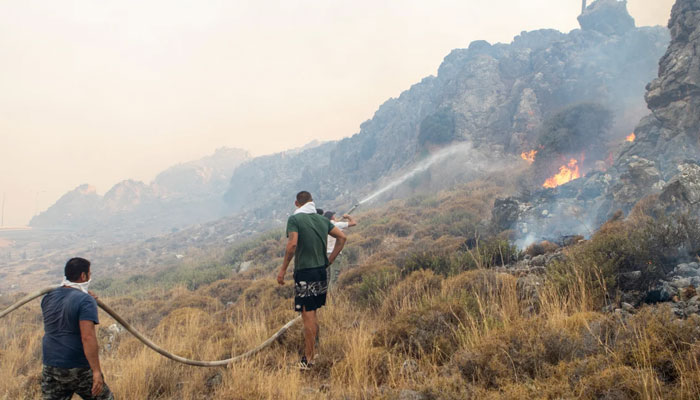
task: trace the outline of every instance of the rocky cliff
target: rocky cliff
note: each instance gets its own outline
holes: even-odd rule
[[[441,149],[457,143],[466,144],[474,160],[491,160],[491,164],[517,159],[521,153],[531,151],[542,145],[542,126],[557,128],[557,121],[570,121],[584,118],[591,126],[596,125],[596,138],[570,143],[596,143],[603,149],[627,136],[646,109],[643,98],[645,85],[654,77],[657,63],[669,43],[668,31],[661,27],[635,27],[623,1],[598,0],[589,6],[580,18],[581,28],[565,33],[547,29],[521,33],[508,44],[474,41],[467,48],[453,50],[443,61],[436,76],[430,76],[380,106],[372,118],[361,124],[359,133],[342,140],[248,160],[240,165],[223,165],[217,168],[191,164],[176,167],[159,175],[151,185],[127,181],[116,186],[104,197],[82,207],[80,215],[73,212],[67,198],[34,219],[31,225],[39,227],[105,228],[113,226],[126,227],[131,232],[153,234],[223,215],[244,215],[256,222],[280,219],[291,209],[294,194],[301,189],[310,190],[321,207],[332,208],[347,206],[377,190],[390,180],[420,165]],[[554,143],[562,149],[549,154],[550,161],[540,167],[543,151],[536,164],[543,175],[558,167],[559,158],[576,149]],[[439,190],[439,185],[418,182],[434,178],[429,170],[406,181],[410,185]],[[580,161],[590,169],[607,154],[602,149]],[[467,179],[477,178],[478,174],[454,173],[445,182],[445,186]],[[470,160],[461,160],[441,169],[451,170],[470,167]],[[225,186],[226,211],[215,196]],[[605,124],[590,124],[597,115],[609,115]],[[588,135],[588,129],[572,129],[572,136]]]
[[[502,228],[515,227],[522,244],[536,240],[577,233],[589,233],[617,211],[629,212],[637,201],[648,195],[658,195],[659,206],[666,211],[683,211],[700,215],[700,93],[700,0],[678,0],[673,8],[669,24],[671,42],[659,63],[658,76],[647,87],[645,98],[651,113],[642,119],[634,130],[635,140],[624,144],[615,152],[610,168],[591,172],[582,178],[552,189],[542,190],[529,197],[511,198],[497,202],[494,215]]]
[[[644,87],[654,76],[658,60],[668,45],[668,30],[660,27],[635,27],[624,2],[601,0],[593,3],[580,18],[582,28],[566,33],[546,29],[521,33],[509,44],[492,44],[477,40],[464,49],[453,50],[443,61],[436,76],[427,77],[400,95],[382,104],[371,119],[361,124],[359,132],[351,137],[292,155],[285,153],[254,159],[240,166],[233,175],[226,199],[233,213],[245,211],[271,216],[275,210],[291,208],[290,200],[296,191],[303,189],[311,191],[320,205],[332,207],[350,204],[378,188],[379,183],[403,172],[437,149],[455,142],[471,142],[477,151],[495,161],[535,148],[542,123],[566,107],[582,103],[592,103],[608,111],[613,121],[605,132],[607,141],[622,140],[646,111],[643,99]]]

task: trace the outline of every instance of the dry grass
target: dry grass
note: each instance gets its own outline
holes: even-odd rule
[[[98,334],[107,384],[122,399],[393,399],[410,398],[439,399],[697,399],[700,395],[700,319],[676,320],[667,306],[646,307],[626,319],[598,312],[610,298],[610,272],[614,266],[600,252],[626,246],[625,221],[612,221],[592,240],[567,250],[566,261],[549,270],[537,293],[523,292],[515,277],[478,267],[462,245],[477,235],[489,236],[480,220],[488,214],[495,195],[503,192],[484,182],[474,182],[458,191],[409,200],[406,204],[392,204],[395,214],[372,210],[361,216],[361,226],[352,231],[347,263],[327,306],[320,311],[321,346],[314,370],[300,373],[295,367],[302,345],[301,326],[294,327],[277,343],[252,358],[225,368],[200,368],[181,365],[155,354],[125,332],[114,337],[107,329],[113,322],[104,313]],[[209,284],[142,291],[103,299],[154,341],[179,355],[199,359],[229,358],[259,344],[285,322],[294,317],[291,285],[276,286],[269,264],[278,259],[280,240],[266,237],[259,246],[245,245],[239,252],[259,266],[233,279],[220,279]],[[37,301],[6,318],[0,326],[0,399],[39,399],[42,325]],[[415,270],[401,268],[406,255],[422,246],[434,251],[419,260],[426,265]],[[637,215],[635,224],[643,224],[647,217]],[[549,244],[535,253],[554,250]]]
[[[620,398],[624,399],[695,398],[700,394],[700,320],[675,320],[665,307],[647,308],[625,321],[593,311],[585,278],[573,283],[565,297],[556,286],[546,286],[541,292],[539,313],[527,313],[516,293],[515,277],[486,270],[475,270],[443,280],[428,271],[416,272],[384,294],[382,306],[372,310],[359,307],[342,292],[335,293],[321,313],[321,350],[315,371],[302,373],[292,366],[298,357],[301,340],[300,326],[292,330],[283,340],[252,359],[224,368],[207,369],[180,365],[155,354],[124,332],[106,351],[109,336],[104,333],[112,321],[103,315],[100,337],[103,349],[102,360],[109,385],[122,399],[204,399],[211,398],[248,399],[252,398],[297,399],[311,395],[320,398],[398,398],[403,390],[417,391],[429,398]],[[179,288],[164,298],[181,298],[186,305],[172,309],[168,302],[160,303],[160,309],[146,299],[146,308],[159,322],[144,330],[157,342],[180,355],[201,359],[218,359],[237,354],[262,341],[273,332],[280,320],[294,316],[289,298],[273,310],[246,307],[251,297],[241,295],[233,307],[211,306],[208,287],[192,292]],[[0,399],[39,398],[41,327],[37,302],[9,317],[0,329]],[[256,286],[259,295],[273,296],[273,289],[263,282]],[[141,302],[135,301],[129,308],[138,309]],[[105,301],[120,304],[119,299]]]

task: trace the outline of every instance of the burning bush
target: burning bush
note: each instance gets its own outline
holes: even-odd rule
[[[553,187],[579,177],[596,162],[606,157],[606,135],[612,123],[612,115],[610,111],[601,105],[593,103],[585,103],[568,107],[552,116],[543,123],[538,139],[536,156],[533,165],[537,180],[543,181],[548,178],[553,178],[556,173],[563,174],[565,179],[555,179],[557,183],[551,182],[548,187]]]

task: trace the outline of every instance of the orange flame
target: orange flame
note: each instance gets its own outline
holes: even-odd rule
[[[525,152],[521,153],[521,158],[529,162],[529,163],[533,163],[535,159],[535,157],[538,151],[536,150],[530,150],[529,152]]]
[[[568,182],[572,180],[580,178],[580,174],[579,170],[578,161],[575,159],[571,159],[567,165],[564,165],[559,168],[559,172],[553,176],[547,179],[542,186],[546,188],[553,188]]]
[[[625,140],[628,142],[634,142],[636,138],[636,136],[634,132],[633,132],[627,136]]]

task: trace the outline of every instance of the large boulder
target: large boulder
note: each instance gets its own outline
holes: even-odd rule
[[[680,133],[686,132],[692,135],[697,139],[700,133],[700,53],[697,46],[700,41],[700,0],[678,0],[673,8],[669,25],[672,41],[665,54],[659,64],[659,77],[649,84],[647,89],[646,100],[655,117],[661,121],[667,128],[673,128]]]
[[[630,15],[627,10],[627,2],[616,0],[597,0],[585,9],[578,19],[580,25],[583,30],[589,30],[598,32],[607,35],[621,35],[635,28],[635,21]]]
[[[700,165],[693,163],[686,163],[678,167],[680,173],[670,180],[668,184],[663,189],[659,197],[660,201],[667,206],[667,210],[672,211],[677,211],[694,213],[695,215],[700,216]]]

